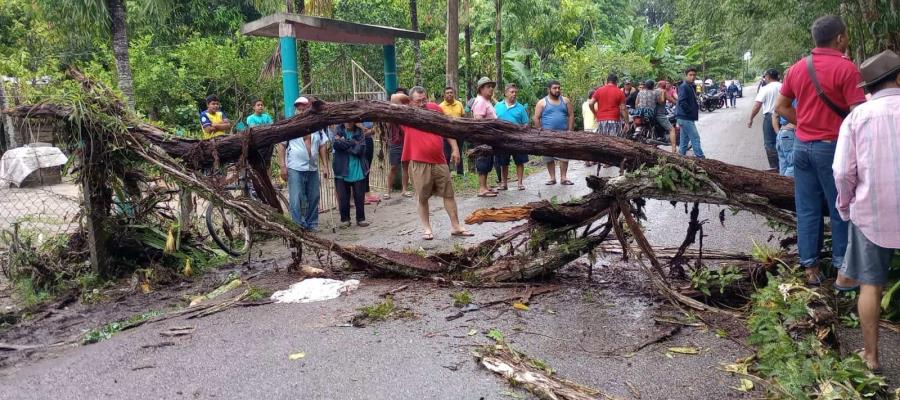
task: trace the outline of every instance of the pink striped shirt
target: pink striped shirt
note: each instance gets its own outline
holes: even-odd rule
[[[895,88],[880,90],[867,102],[856,107],[843,122],[840,129],[833,165],[833,171],[838,193],[836,205],[842,219],[852,221],[870,241],[884,248],[900,248],[900,91]]]

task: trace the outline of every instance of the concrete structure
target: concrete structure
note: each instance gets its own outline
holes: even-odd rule
[[[278,37],[281,45],[283,87],[284,95],[284,111],[286,118],[293,115],[292,103],[299,95],[299,87],[297,75],[296,40],[316,41],[338,43],[383,45],[385,89],[390,95],[397,87],[397,79],[395,41],[399,38],[421,40],[426,38],[423,32],[373,25],[361,24],[325,18],[304,15],[284,13],[276,13],[245,24],[241,30],[242,34],[250,36]]]

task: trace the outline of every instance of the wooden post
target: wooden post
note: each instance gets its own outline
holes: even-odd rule
[[[105,152],[105,144],[103,140],[83,131],[82,136],[83,148],[81,177],[86,221],[86,240],[89,248],[91,265],[95,274],[105,277],[113,276],[113,271],[109,263],[107,246],[109,237],[107,229],[107,218],[109,214],[111,202],[111,191],[106,185],[108,173],[101,158]]]

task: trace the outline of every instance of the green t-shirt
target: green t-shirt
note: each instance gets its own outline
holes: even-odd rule
[[[259,125],[269,125],[273,123],[272,117],[268,113],[264,113],[260,115],[253,114],[247,117],[247,125],[253,127]]]

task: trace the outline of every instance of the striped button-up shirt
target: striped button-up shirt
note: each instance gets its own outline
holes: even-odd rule
[[[838,193],[836,205],[842,219],[852,221],[870,241],[884,248],[900,248],[900,91],[900,89],[882,89],[872,96],[871,100],[856,107],[842,123],[833,164],[833,171]]]

